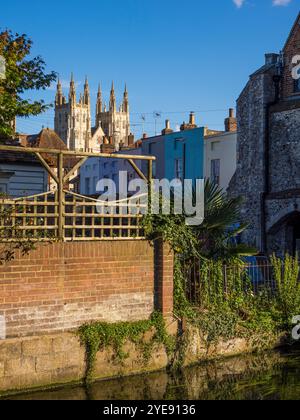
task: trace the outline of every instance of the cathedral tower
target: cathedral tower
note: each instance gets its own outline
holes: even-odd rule
[[[116,97],[115,93],[114,84],[113,82],[110,93],[109,107],[107,111],[105,104],[103,108],[103,106],[101,89],[99,87],[98,96],[96,110],[96,126],[102,128],[104,132],[106,137],[112,139],[117,151],[121,145],[128,146],[128,138],[130,134],[130,124],[129,103],[127,87],[125,85],[125,90],[123,96],[123,101],[118,110],[117,108]]]
[[[100,146],[103,142],[105,137],[110,139],[116,150],[122,145],[127,146],[130,129],[129,103],[127,87],[125,86],[122,103],[118,110],[114,86],[112,82],[108,109],[103,101],[101,87],[99,84],[97,96],[96,109],[95,128],[91,126],[91,102],[89,85],[87,77],[85,80],[83,95],[81,93],[77,103],[76,84],[72,73],[71,77],[69,93],[67,102],[63,92],[61,80],[58,80],[55,101],[55,131],[62,139],[70,150],[76,151],[89,151],[100,152]]]
[[[84,87],[84,94],[80,96],[79,102],[77,104],[76,93],[76,85],[72,73],[71,77],[69,93],[69,99],[68,104],[62,92],[62,86],[60,80],[58,81],[55,105],[55,131],[62,139],[70,150],[76,151],[88,151],[92,149],[91,144],[92,137],[91,124],[90,95],[88,82],[87,78]]]

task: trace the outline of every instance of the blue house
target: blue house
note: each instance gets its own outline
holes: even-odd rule
[[[204,178],[204,127],[197,128],[194,121],[194,115],[191,113],[189,124],[182,124],[181,131],[173,132],[170,128],[169,121],[166,121],[166,128],[163,130],[162,135],[144,139],[141,146],[142,155],[154,155],[157,159],[154,165],[153,176],[157,179],[167,179],[170,181],[177,178],[182,180],[187,179],[195,180]],[[148,173],[143,163],[143,172]]]
[[[195,183],[196,179],[204,179],[204,127],[198,128],[195,124],[195,118],[192,112],[188,124],[183,123],[179,132],[172,132],[169,121],[166,121],[166,126],[161,135],[143,139],[137,142],[135,149],[128,149],[120,150],[118,154],[142,155],[155,156],[157,160],[153,162],[153,177],[159,180],[166,179],[170,181],[177,179],[187,179],[191,180]],[[80,193],[84,195],[93,195],[97,193],[97,185],[98,181],[104,178],[114,180],[118,191],[119,186],[118,179],[120,171],[127,171],[128,182],[138,177],[133,168],[124,160],[113,159],[113,153],[111,158],[91,158],[80,168]],[[135,160],[136,165],[147,175],[148,169],[147,162]]]

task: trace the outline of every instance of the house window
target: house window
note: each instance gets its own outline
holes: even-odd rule
[[[216,142],[212,142],[211,145],[211,150],[214,151],[215,151],[220,144],[220,142],[218,141]]]
[[[298,80],[294,80],[294,93],[300,93],[300,77]]]
[[[157,176],[157,161],[153,161],[152,166],[153,178],[155,179]]]
[[[180,158],[175,160],[175,178],[182,180],[183,180],[183,162],[182,158]]]
[[[0,183],[0,194],[7,194],[7,184],[5,183]]]
[[[180,145],[181,145],[183,140],[185,139],[181,138],[177,138],[176,140],[175,138],[174,144],[174,148],[175,150],[179,150]]]
[[[211,180],[214,184],[219,185],[220,185],[220,159],[216,159],[211,161]]]
[[[150,156],[152,154],[153,154],[155,143],[150,143],[149,146],[149,150],[148,148]]]
[[[94,177],[93,180],[94,190],[97,191],[97,189],[98,177]]]
[[[90,195],[90,178],[85,178],[85,193],[86,195]]]

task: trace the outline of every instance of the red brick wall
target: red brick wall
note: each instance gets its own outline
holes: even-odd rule
[[[102,320],[110,322],[136,320],[148,318],[154,308],[154,297],[155,281],[159,280],[159,297],[157,302],[162,302],[161,307],[168,313],[172,312],[172,302],[169,294],[173,286],[173,254],[165,254],[165,259],[156,253],[156,260],[160,262],[155,269],[154,250],[147,241],[113,241],[109,242],[98,242],[42,244],[28,255],[24,257],[17,255],[14,261],[0,267],[0,315],[5,317],[8,338],[72,330],[86,322],[94,320]],[[155,276],[158,266],[160,269],[159,274]],[[161,244],[161,253],[165,248]],[[165,274],[166,284],[162,279]]]
[[[289,97],[295,95],[299,96],[299,92],[297,93],[294,92],[294,80],[292,77],[292,69],[295,65],[292,64],[292,58],[296,55],[300,55],[300,29],[299,22],[300,24],[300,19],[298,19],[291,33],[283,52],[284,54],[284,70],[282,84],[282,97],[284,98]]]
[[[174,256],[172,251],[170,247],[161,240],[157,240],[155,244],[155,300],[156,300],[155,304],[156,308],[160,310],[165,316],[172,315],[173,311],[174,295]]]

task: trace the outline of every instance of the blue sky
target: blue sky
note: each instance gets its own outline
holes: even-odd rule
[[[0,29],[8,28],[16,32],[28,34],[34,41],[33,55],[41,54],[46,61],[48,69],[57,71],[66,85],[73,70],[80,92],[86,73],[89,78],[94,109],[95,98],[98,82],[102,84],[104,96],[108,99],[111,80],[115,80],[117,95],[121,98],[125,81],[128,86],[131,106],[133,130],[138,137],[142,131],[141,114],[146,113],[145,131],[154,135],[154,124],[153,111],[162,111],[162,117],[158,124],[159,129],[168,117],[174,127],[187,119],[189,111],[195,110],[198,124],[221,130],[227,108],[235,106],[235,101],[246,82],[249,74],[264,63],[264,52],[279,52],[299,11],[300,0],[218,0],[212,1],[184,0],[53,0],[51,2],[12,0],[1,3]],[[26,132],[38,132],[43,125],[53,127],[53,110],[36,118],[18,122],[18,130]],[[44,98],[48,103],[54,100],[55,91],[50,89],[45,92],[32,93],[31,97]]]

